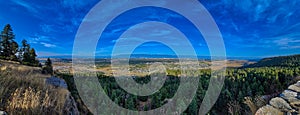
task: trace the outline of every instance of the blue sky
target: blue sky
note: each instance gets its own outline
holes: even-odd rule
[[[259,57],[283,55],[300,54],[300,1],[294,0],[290,1],[286,0],[279,0],[277,1],[271,0],[199,0],[204,5],[214,18],[223,36],[227,56]],[[43,0],[0,0],[0,27],[3,28],[7,23],[11,24],[16,35],[16,41],[20,42],[24,38],[36,49],[39,56],[71,55],[75,36],[78,28],[84,17],[89,11],[100,0],[51,0],[47,1]],[[109,55],[113,45],[117,40],[114,35],[125,27],[130,26],[132,21],[137,21],[127,18],[134,16],[138,17],[146,14],[152,12],[150,19],[155,19],[180,25],[188,25],[181,28],[193,34],[193,30],[180,16],[168,11],[157,11],[153,9],[146,8],[132,13],[128,13],[129,16],[122,16],[113,23],[107,28],[106,32],[115,34],[108,35],[100,42],[96,52],[99,55]],[[146,53],[157,54],[173,54],[172,50],[164,45],[159,43],[149,42],[137,48],[134,53],[144,54]],[[198,55],[209,55],[205,41],[190,37],[189,38]],[[146,31],[149,33],[141,33],[141,35],[169,35],[170,38],[175,37],[170,31],[156,30],[150,26],[140,29],[141,32],[146,28],[154,31]],[[131,39],[140,40],[146,36],[133,36],[134,30],[127,32]],[[170,43],[182,47],[178,41],[170,39]],[[148,20],[145,18],[139,18],[139,20]],[[106,6],[108,9],[115,6]],[[105,13],[102,15],[109,15],[109,13]],[[201,16],[199,13],[194,16]],[[121,37],[120,39],[125,39]]]

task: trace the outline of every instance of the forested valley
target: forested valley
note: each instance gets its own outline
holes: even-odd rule
[[[227,68],[226,75],[223,88],[217,101],[213,107],[209,112],[211,114],[253,114],[260,107],[265,106],[271,98],[276,96],[290,85],[300,80],[300,68],[298,65],[300,61],[300,55],[269,58],[263,59],[257,63],[238,68]],[[174,74],[168,75],[165,83],[159,91],[150,96],[139,96],[128,93],[118,85],[114,77],[99,74],[98,77],[100,83],[106,94],[117,104],[128,109],[138,111],[146,111],[161,107],[169,101],[173,97],[177,90],[181,79]],[[211,74],[211,70],[209,69],[198,70],[199,74],[199,81],[197,93],[193,100],[183,114],[197,114],[202,101],[206,93],[208,87]],[[75,89],[74,80],[68,75],[61,74],[68,84],[74,95],[78,94]],[[134,77],[135,81],[142,84],[149,82],[151,76],[146,76],[142,77]],[[170,71],[167,73],[179,73],[181,72]],[[118,113],[122,115],[127,113]],[[279,62],[285,62],[283,63],[277,63]]]

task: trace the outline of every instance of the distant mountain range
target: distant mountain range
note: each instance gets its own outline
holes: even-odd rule
[[[131,53],[130,58],[178,58],[178,56],[176,55],[172,55],[156,54],[132,54]],[[258,61],[262,58],[258,57],[226,57],[227,60],[247,60]],[[41,56],[38,58],[56,58],[71,59],[72,57],[72,55],[63,55],[61,56]],[[206,60],[210,60],[211,58],[211,56],[197,56],[198,59]],[[129,53],[127,56],[127,54],[123,54],[121,55],[117,55],[113,57],[116,58],[124,58],[128,57]],[[187,55],[183,55],[180,57],[187,58],[193,58],[194,56]],[[94,58],[111,58],[111,56],[97,56]],[[90,58],[92,57],[83,56],[79,56],[77,57],[84,58]],[[213,57],[216,59],[218,59],[218,57]]]

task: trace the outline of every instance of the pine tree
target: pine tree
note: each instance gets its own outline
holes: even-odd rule
[[[16,55],[18,52],[18,48],[20,46],[16,43],[18,42],[12,41],[10,49],[10,54],[11,52],[9,60],[18,61],[18,59]]]
[[[50,58],[47,58],[47,61],[45,63],[46,66],[52,66],[52,62]]]
[[[22,45],[19,50],[18,54],[18,58],[20,62],[24,61],[26,59],[24,58],[29,58],[29,54],[28,56],[29,53],[28,54],[30,47],[29,43],[28,45],[27,42],[24,38],[22,41]],[[25,56],[26,54],[27,56]]]
[[[34,48],[31,48],[29,44],[28,45],[26,40],[22,40],[22,45],[20,49],[19,48],[19,52],[18,57],[19,55],[19,60],[20,60],[22,64],[32,66],[39,66],[39,61],[36,59],[37,55]]]
[[[1,58],[11,60],[15,60],[16,58],[15,54],[17,53],[18,45],[14,40],[15,38],[15,36],[12,29],[10,24],[7,24],[4,28],[2,32],[1,33],[1,45],[0,43],[1,49],[1,54],[0,52]]]
[[[45,63],[45,66],[43,68],[43,73],[46,74],[51,74],[52,76],[53,72],[53,69],[52,62],[50,58],[48,58]]]
[[[196,99],[193,99],[190,105],[189,106],[188,110],[186,111],[190,114],[197,114],[198,112],[198,107]]]
[[[22,41],[22,45],[20,49],[18,43],[14,41],[15,37],[15,36],[11,27],[11,25],[7,24],[1,33],[0,38],[0,58],[3,59],[15,61],[18,61],[25,65],[35,66],[39,66],[39,62],[36,58],[37,56],[35,51],[36,50],[32,48],[31,49],[29,43],[28,45],[26,40],[24,40]]]
[[[37,56],[37,55],[34,48],[31,48],[29,52],[30,62],[31,65],[34,66],[38,66],[39,62],[36,58]]]

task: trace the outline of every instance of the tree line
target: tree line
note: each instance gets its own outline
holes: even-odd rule
[[[31,47],[25,39],[22,40],[21,45],[18,44],[15,40],[15,35],[13,32],[13,30],[10,24],[7,24],[3,29],[1,32],[0,39],[0,59],[1,59],[20,62],[21,64],[31,66],[38,67],[42,67],[42,65],[37,58],[37,55],[35,49]],[[43,73],[53,73],[52,64],[52,63],[49,57],[45,63],[45,65],[43,68]]]
[[[257,63],[251,64],[247,66],[245,66],[245,68],[254,67],[299,67],[300,65],[300,55],[298,54],[299,55],[283,56],[273,57],[269,58],[265,58],[261,60]]]

